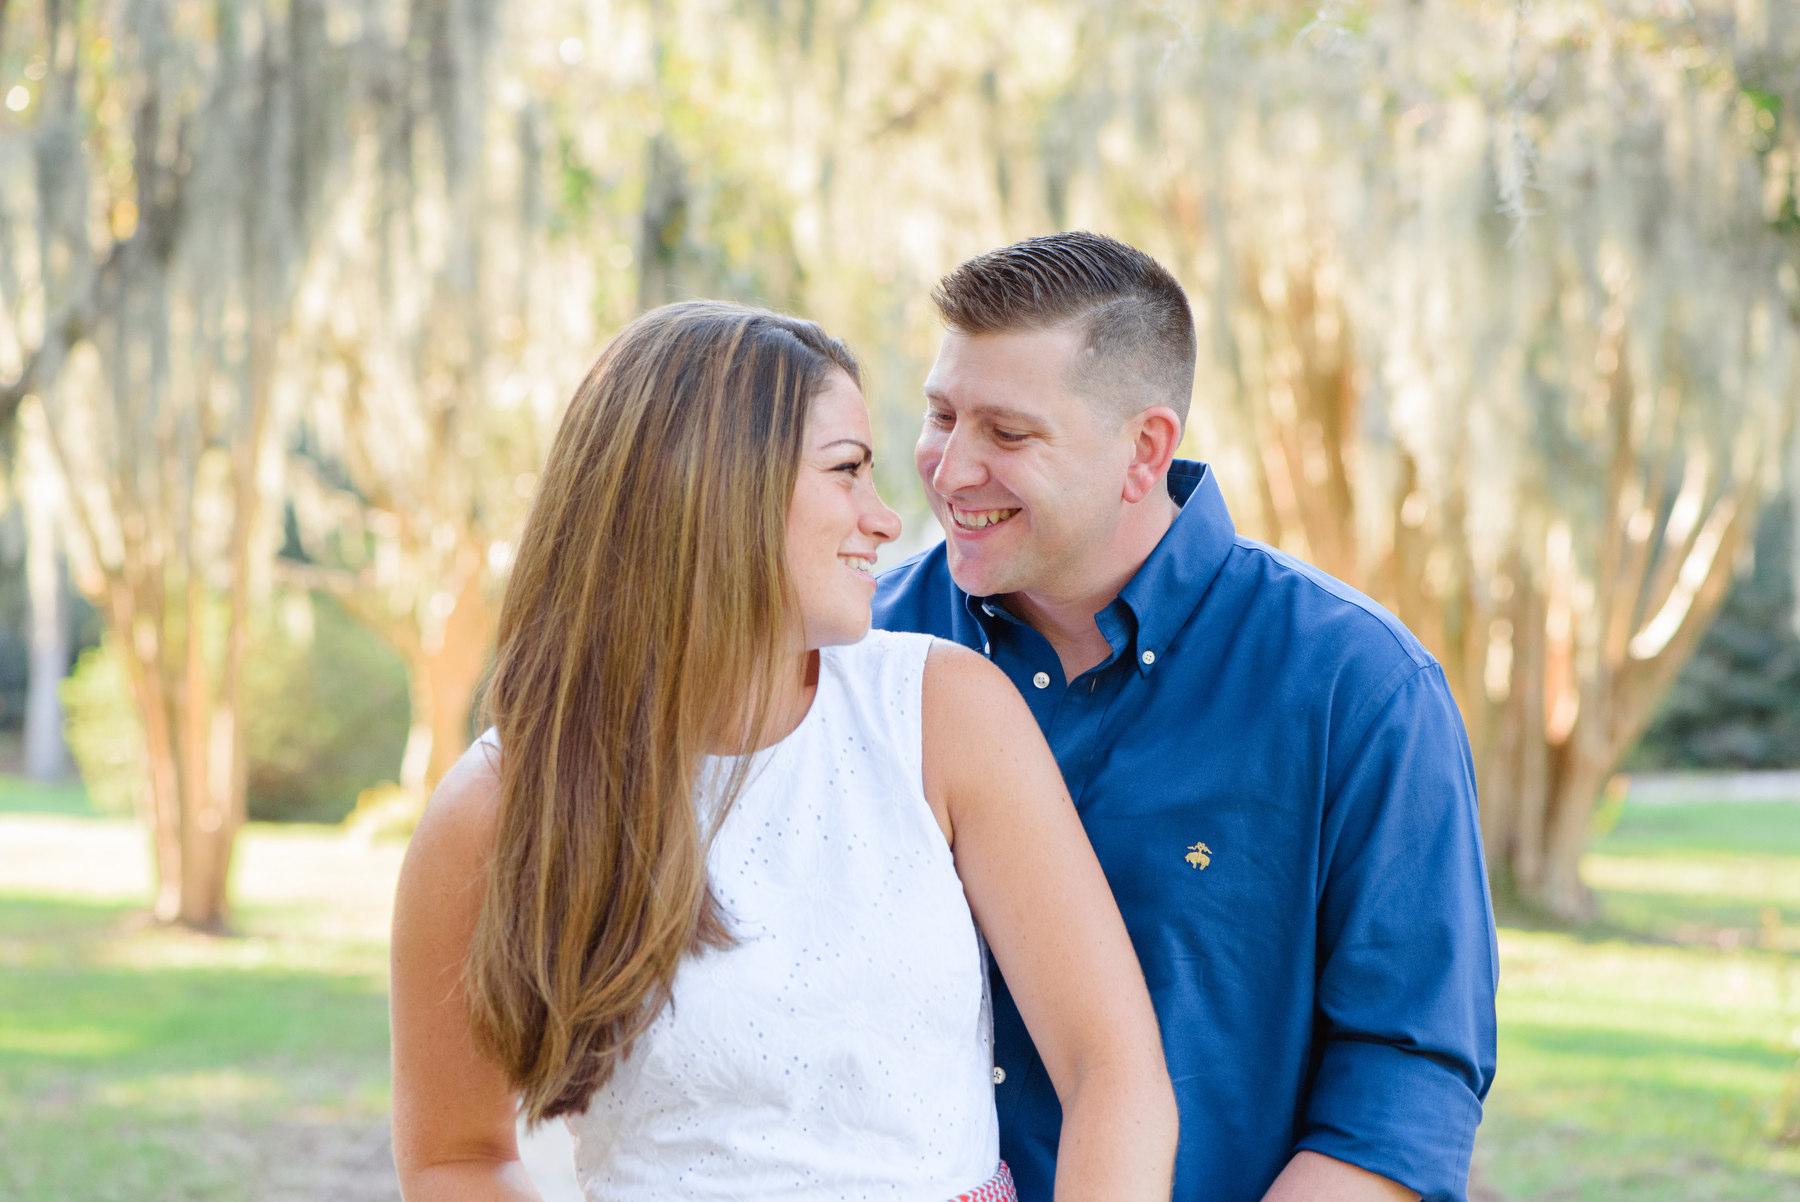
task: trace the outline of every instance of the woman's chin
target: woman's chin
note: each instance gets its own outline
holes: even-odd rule
[[[848,613],[836,613],[827,619],[806,622],[808,650],[816,650],[823,647],[854,644],[862,640],[868,632],[872,623],[871,608],[864,605],[859,616]]]

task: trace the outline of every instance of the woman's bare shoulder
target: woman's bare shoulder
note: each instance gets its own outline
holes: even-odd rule
[[[500,750],[498,742],[491,730],[470,746],[440,781],[426,805],[413,839],[413,848],[425,853],[461,858],[473,854],[482,859],[492,844],[501,811]]]
[[[987,803],[990,798],[1024,780],[1055,772],[1054,762],[1028,706],[1005,674],[981,655],[966,648],[939,641],[927,657],[923,690],[924,775],[927,792],[935,807],[942,806],[952,831],[958,820],[956,811]]]
[[[1007,727],[1032,722],[1029,711],[1010,680],[981,654],[958,644],[939,639],[934,641],[926,660],[924,691],[925,722],[933,725],[974,721],[982,729],[990,729],[997,723]]]

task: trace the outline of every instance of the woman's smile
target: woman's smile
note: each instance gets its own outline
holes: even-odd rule
[[[789,567],[807,649],[857,642],[868,631],[878,547],[899,534],[899,517],[881,501],[874,485],[870,429],[866,403],[856,384],[843,371],[834,371],[810,403],[800,466],[790,506],[787,533]]]

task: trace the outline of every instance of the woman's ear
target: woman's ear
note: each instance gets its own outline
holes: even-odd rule
[[[1164,406],[1151,406],[1129,420],[1128,428],[1132,442],[1133,454],[1127,469],[1122,499],[1134,504],[1149,496],[1165,477],[1181,437],[1180,419],[1172,408]]]

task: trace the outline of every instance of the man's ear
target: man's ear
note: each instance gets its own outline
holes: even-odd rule
[[[1164,479],[1181,438],[1180,420],[1174,410],[1165,406],[1151,406],[1128,421],[1128,431],[1132,440],[1133,455],[1127,469],[1123,493],[1123,500],[1134,504],[1148,496]]]

